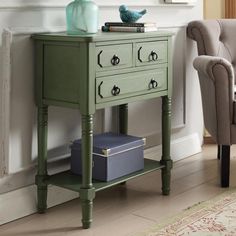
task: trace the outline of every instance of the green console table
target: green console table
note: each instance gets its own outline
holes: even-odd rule
[[[170,155],[171,105],[172,81],[171,32],[158,31],[147,33],[99,33],[95,35],[79,36],[64,33],[42,34],[36,34],[32,36],[35,42],[36,88],[36,103],[38,110],[38,171],[36,177],[38,204],[38,212],[43,213],[47,207],[47,186],[51,184],[79,192],[82,206],[82,220],[83,228],[90,228],[92,221],[92,213],[93,201],[96,192],[155,170],[161,169],[162,175],[162,195],[168,195],[170,191],[170,178],[172,163]],[[161,161],[156,161],[145,159],[145,168],[141,171],[130,174],[109,182],[92,181],[92,155],[93,133],[93,116],[96,110],[119,105],[119,129],[121,133],[127,133],[128,103],[156,97],[162,97],[162,154]],[[48,115],[48,106],[57,106],[68,107],[80,110],[82,117],[82,177],[73,174],[68,171],[48,176],[47,167],[47,137]]]

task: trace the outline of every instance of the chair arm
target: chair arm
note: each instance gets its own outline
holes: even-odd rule
[[[220,144],[227,145],[231,144],[230,131],[230,127],[233,122],[233,114],[234,92],[234,71],[231,63],[225,59],[220,57],[206,56],[198,56],[194,61],[194,67],[198,72],[201,90],[203,107],[204,118],[205,126],[210,133],[219,145]]]
[[[230,80],[229,83],[230,84],[232,85],[232,89],[234,89],[234,71],[231,63],[227,60],[221,57],[209,56],[204,55],[196,57],[193,63],[194,67],[199,73],[203,73],[204,74],[214,81],[215,81],[215,77],[214,70],[217,66],[223,66],[226,71],[227,71],[228,75],[226,79]]]

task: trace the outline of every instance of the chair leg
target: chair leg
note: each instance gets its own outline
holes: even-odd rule
[[[222,146],[220,145],[218,145],[218,150],[217,157],[219,161],[221,159],[221,155],[222,149],[221,151]]]
[[[230,145],[222,145],[221,148],[222,153],[221,154],[221,187],[229,187],[230,168]]]

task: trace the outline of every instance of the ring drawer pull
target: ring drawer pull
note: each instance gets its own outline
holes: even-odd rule
[[[111,91],[112,95],[115,96],[119,95],[120,93],[120,88],[118,86],[114,85],[112,90]]]
[[[153,89],[158,87],[158,82],[156,80],[152,79],[151,80],[149,84],[149,89]]]
[[[151,52],[149,56],[149,61],[156,61],[158,58],[158,56],[156,52],[152,51]]]
[[[120,62],[120,58],[116,55],[115,54],[111,60],[111,64],[114,65],[114,66],[119,64]]]

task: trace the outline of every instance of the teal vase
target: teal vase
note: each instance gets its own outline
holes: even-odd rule
[[[66,8],[67,31],[68,34],[93,34],[97,33],[98,29],[98,6],[91,0],[74,0],[73,2],[69,3],[67,7]]]

